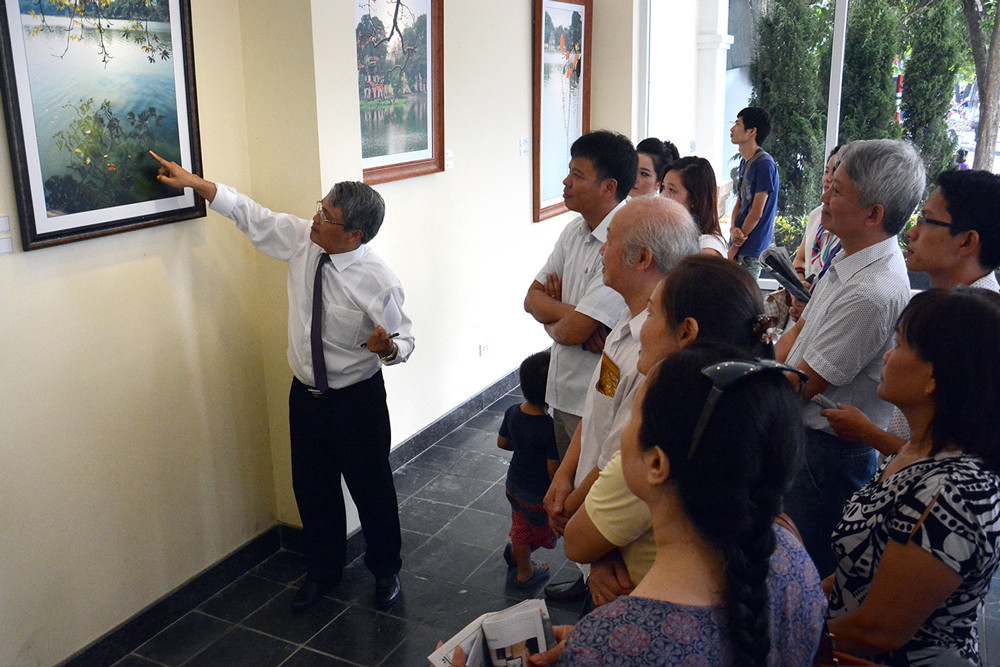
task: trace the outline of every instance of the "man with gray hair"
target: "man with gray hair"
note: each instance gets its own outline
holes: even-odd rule
[[[553,529],[561,535],[567,521],[581,505],[600,468],[619,448],[621,430],[628,419],[631,402],[642,378],[636,367],[639,353],[639,333],[647,314],[648,301],[657,284],[684,258],[699,253],[699,232],[686,208],[672,200],[654,195],[634,198],[624,205],[611,221],[601,251],[604,283],[624,297],[626,308],[606,340],[601,360],[589,383],[581,423],[574,434],[569,449],[553,479],[544,503]]]
[[[803,394],[808,401],[820,393],[832,403],[854,405],[882,429],[887,426],[893,407],[876,396],[885,353],[893,346],[895,321],[909,300],[910,288],[905,262],[896,238],[919,203],[926,184],[923,164],[913,148],[898,140],[854,141],[840,151],[841,160],[831,186],[823,195],[822,225],[840,238],[842,248],[815,286],[810,300],[798,322],[778,341],[776,356],[810,375]],[[850,443],[837,437],[815,402],[808,402],[802,416],[807,429],[806,460],[785,500],[786,509],[803,535],[803,541],[822,578],[834,572],[835,562],[831,548],[831,533],[841,518],[843,503],[875,473],[875,451],[862,443]]]
[[[381,367],[405,362],[414,348],[410,319],[401,311],[404,295],[398,278],[366,245],[378,232],[384,218],[384,200],[372,187],[358,182],[338,182],[318,204],[312,221],[270,211],[226,185],[213,183],[153,154],[160,165],[158,181],[177,188],[190,187],[208,201],[212,210],[233,220],[257,249],[288,264],[289,335],[288,360],[294,375],[289,396],[292,483],[303,527],[303,545],[308,576],[290,603],[294,612],[311,607],[340,582],[346,558],[346,515],[341,483],[342,476],[357,507],[366,543],[365,564],[376,578],[375,595],[377,605],[390,606],[400,594],[401,536],[396,495],[389,461],[390,425]]]

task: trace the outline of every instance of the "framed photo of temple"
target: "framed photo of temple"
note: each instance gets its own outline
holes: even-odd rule
[[[357,65],[364,183],[374,184],[444,171],[443,0],[360,0],[356,4]]]
[[[181,193],[156,181],[158,164],[148,155],[149,149],[195,173],[202,173],[196,100],[189,0],[111,0],[107,2],[81,3],[62,0],[4,0],[1,19],[3,105],[24,250],[29,250],[206,215],[204,201],[192,193]]]
[[[567,211],[562,196],[562,182],[567,173],[572,143],[590,129],[590,98],[592,23],[592,0],[535,0],[533,52],[533,219],[537,222]]]

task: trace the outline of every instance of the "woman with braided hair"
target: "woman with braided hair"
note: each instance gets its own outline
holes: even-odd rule
[[[558,665],[613,665],[620,666],[697,664],[748,667],[811,665],[818,644],[826,605],[817,573],[801,543],[789,530],[775,523],[783,494],[797,468],[803,437],[799,399],[784,375],[790,368],[769,360],[753,361],[728,348],[702,345],[679,351],[653,370],[633,407],[632,418],[622,435],[622,455],[627,485],[651,508],[657,552],[653,566],[633,592],[599,608],[577,623],[561,652]],[[536,657],[535,664],[545,664],[551,653]]]

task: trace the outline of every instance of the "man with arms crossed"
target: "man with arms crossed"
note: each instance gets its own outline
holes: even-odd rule
[[[289,397],[289,413],[293,486],[303,526],[303,544],[308,568],[306,580],[292,600],[293,612],[311,607],[340,582],[345,561],[346,517],[340,478],[342,474],[357,506],[366,543],[365,564],[376,577],[376,602],[383,607],[393,604],[400,594],[401,537],[396,496],[389,462],[390,426],[381,366],[405,362],[415,346],[410,321],[402,312],[403,290],[394,273],[366,245],[377,233],[385,215],[383,198],[369,186],[356,182],[338,182],[320,202],[311,221],[269,211],[228,186],[210,182],[152,154],[160,163],[158,181],[177,188],[190,187],[210,203],[211,210],[230,218],[260,251],[288,263],[289,331],[288,360],[294,375]]]
[[[638,157],[630,141],[624,136],[606,131],[598,131],[579,137],[571,147],[570,171],[564,182],[564,199],[567,209],[581,214],[565,227],[546,263],[529,288],[524,303],[525,310],[544,326],[553,342],[545,399],[553,409],[557,445],[562,459],[582,416],[588,381],[601,358],[606,333],[619,319],[626,305],[620,295],[603,284],[599,250],[606,239],[609,223],[623,203],[636,180]]]
[[[842,248],[813,290],[811,298],[797,323],[778,341],[775,357],[806,372],[810,378],[804,390],[805,401],[822,392],[831,402],[855,405],[882,429],[887,425],[893,407],[876,396],[884,354],[894,345],[895,322],[908,301],[910,288],[906,267],[896,237],[920,201],[926,181],[923,165],[913,148],[898,140],[855,141],[840,151],[841,160],[830,188],[823,195],[822,225],[841,239]],[[785,500],[786,510],[799,528],[806,547],[822,578],[832,573],[835,566],[830,543],[831,532],[840,519],[844,502],[875,474],[875,453],[866,444],[849,443],[837,437],[815,403],[805,405],[803,418],[807,431],[805,462]]]

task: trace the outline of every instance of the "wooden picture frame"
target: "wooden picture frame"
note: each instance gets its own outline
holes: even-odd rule
[[[592,0],[535,0],[533,51],[533,221],[538,222],[567,211],[562,199],[562,181],[568,172],[570,146],[580,135],[590,132],[590,101],[592,22],[593,7]]]
[[[0,22],[3,61],[2,72],[3,105],[23,246],[25,251],[198,217],[205,215],[205,202],[192,192],[183,193],[155,181],[158,165],[147,153],[150,149],[196,173],[202,173],[189,0],[158,0],[135,14],[136,3],[70,4],[60,13],[51,2],[38,4],[5,0]]]
[[[356,26],[363,179],[366,184],[376,184],[444,171],[444,33],[443,0],[368,0],[356,4]]]

